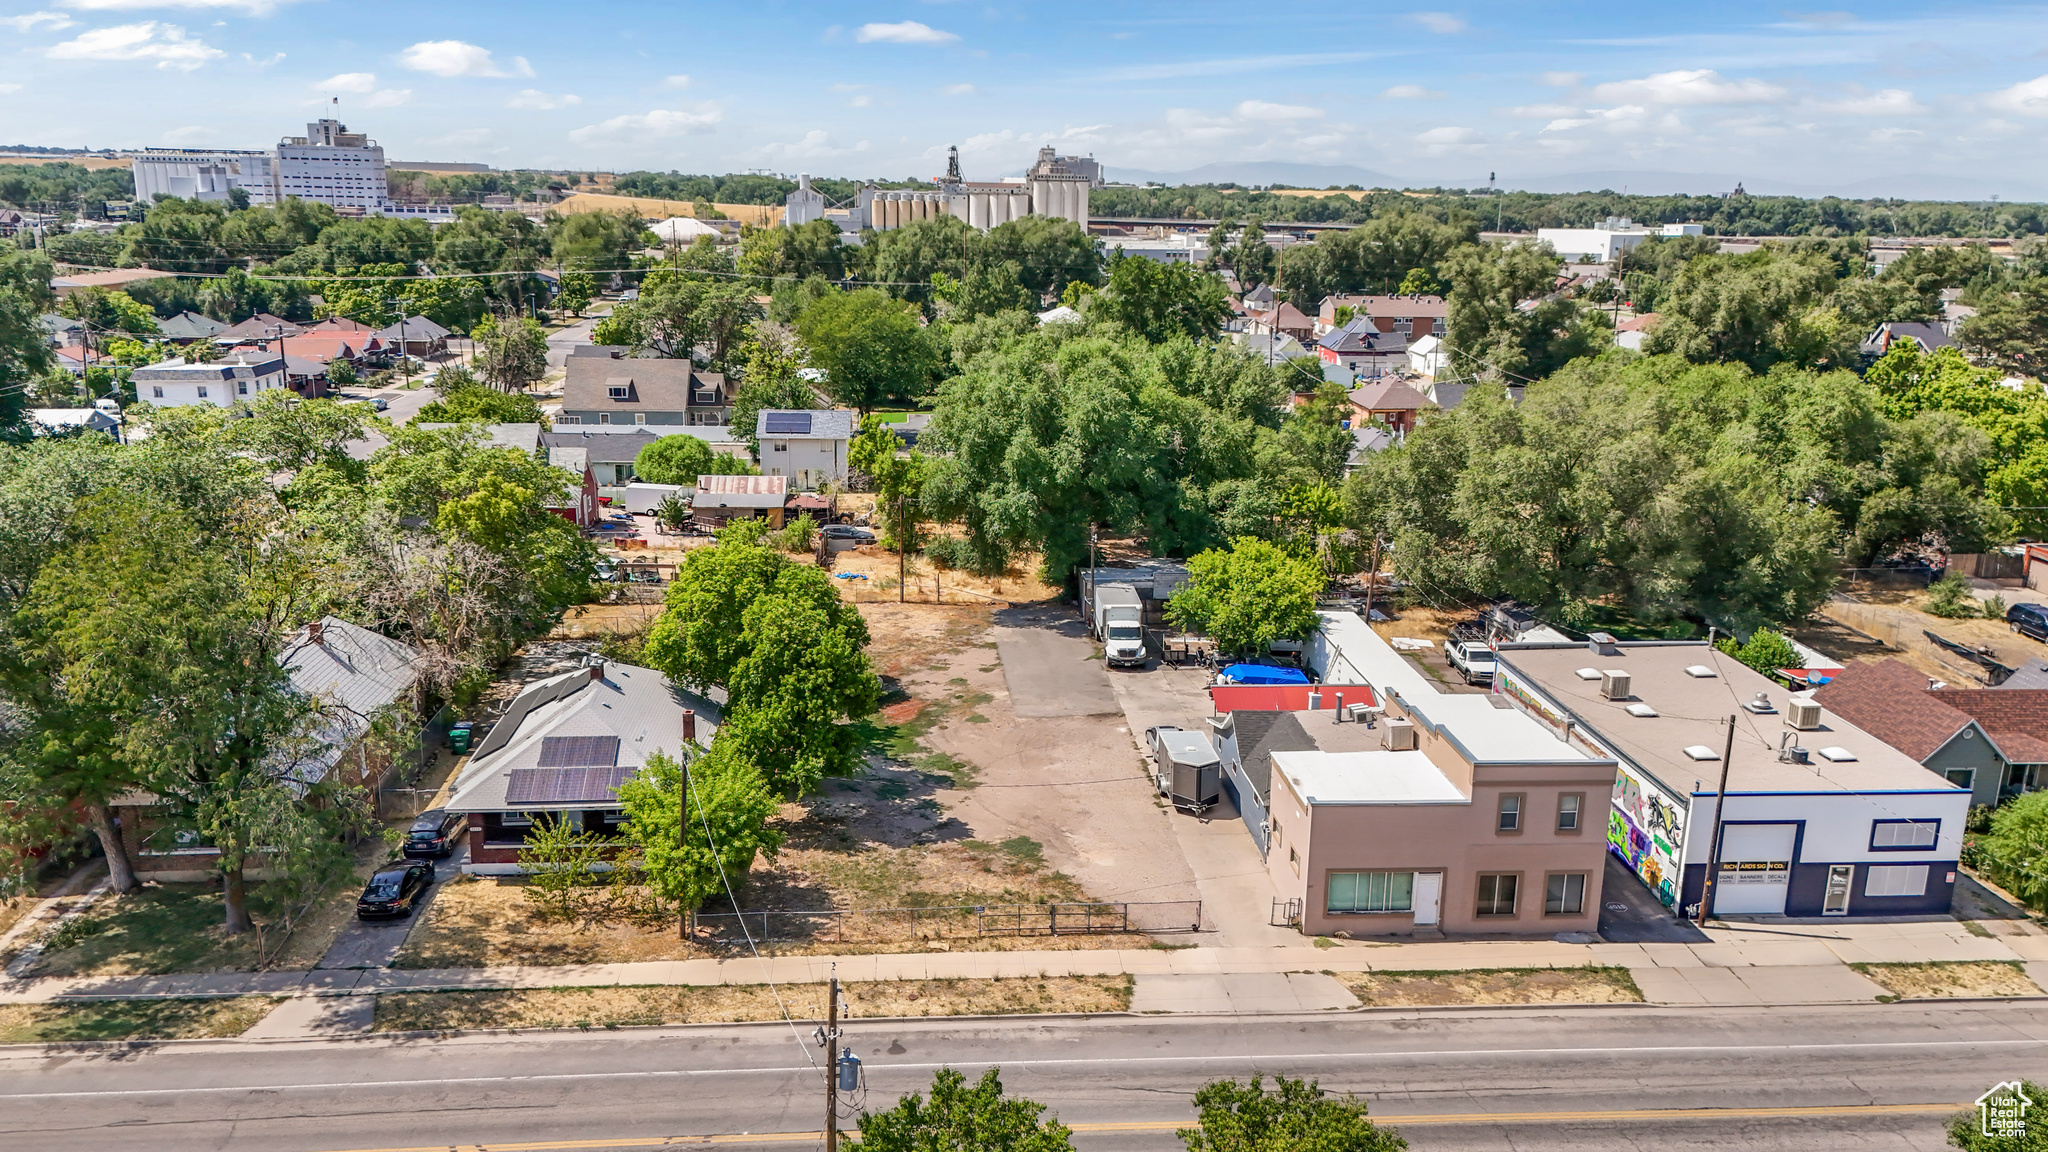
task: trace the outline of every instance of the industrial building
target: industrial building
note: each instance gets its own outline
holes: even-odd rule
[[[1696,224],[1666,224],[1655,228],[1637,224],[1627,217],[1607,217],[1588,228],[1538,228],[1538,241],[1549,243],[1562,259],[1575,263],[1609,263],[1653,237],[1664,238],[1703,235],[1703,226]]]
[[[242,189],[252,205],[273,205],[292,197],[370,215],[397,215],[443,223],[453,219],[452,210],[443,205],[395,204],[389,199],[384,150],[364,133],[351,132],[338,120],[323,119],[307,124],[305,135],[282,138],[273,148],[261,151],[148,148],[136,157],[133,168],[137,200],[147,203],[159,194],[211,202],[226,202],[234,189]]]
[[[953,216],[983,231],[1030,215],[1063,218],[1087,228],[1090,189],[1100,183],[1100,164],[1091,158],[1059,157],[1051,147],[1043,147],[1030,171],[1024,177],[994,182],[969,182],[962,177],[957,148],[950,148],[947,174],[935,182],[933,190],[885,190],[865,185],[850,203],[829,206],[822,194],[812,187],[808,173],[799,176],[799,187],[786,198],[785,223],[792,227],[820,219],[834,221],[844,233],[857,233],[864,229],[892,230],[917,221]]]
[[[136,199],[147,204],[160,194],[209,202],[226,202],[232,189],[239,188],[246,192],[252,205],[266,205],[276,203],[274,154],[266,151],[151,148],[140,153],[132,162]]]

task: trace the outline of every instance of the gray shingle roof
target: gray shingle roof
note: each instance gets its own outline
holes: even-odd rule
[[[691,387],[718,389],[722,397],[725,382],[722,374],[696,371],[686,359],[637,359],[616,360],[598,356],[571,356],[566,359],[562,409],[568,413],[594,410],[635,411],[682,411],[689,407]],[[613,399],[610,390],[616,384],[627,388],[626,399]]]
[[[288,643],[280,660],[297,692],[322,703],[324,715],[313,736],[318,745],[286,773],[302,786],[320,782],[348,749],[368,731],[375,714],[401,700],[414,688],[422,653],[409,645],[329,615],[321,619],[319,641],[313,640],[310,629],[301,629]]]
[[[811,410],[763,410],[757,416],[756,438],[788,440],[850,440],[854,434],[854,412],[842,409],[815,409]],[[770,432],[768,427],[772,416],[786,415],[794,412],[810,416],[809,433]]]

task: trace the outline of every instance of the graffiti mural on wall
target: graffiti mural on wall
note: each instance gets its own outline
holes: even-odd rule
[[[1678,854],[1683,844],[1682,814],[1669,798],[1624,768],[1618,769],[1613,792],[1608,835],[1609,849],[1626,862],[1668,907],[1676,903],[1678,878],[1682,875]]]

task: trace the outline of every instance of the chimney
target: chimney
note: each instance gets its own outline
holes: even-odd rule
[[[1335,710],[1333,720],[1334,723],[1343,723],[1344,695],[1340,692],[1335,694],[1335,702],[1334,706]]]
[[[588,668],[589,680],[593,682],[602,682],[604,678],[604,665],[601,661],[589,663]]]
[[[685,739],[694,741],[696,737],[696,717],[693,709],[684,709],[682,713],[682,732]]]
[[[315,620],[307,625],[307,633],[309,641],[316,645],[324,645],[324,631],[323,622]]]

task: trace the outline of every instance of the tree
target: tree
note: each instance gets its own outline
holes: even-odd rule
[[[1969,585],[1959,569],[1950,569],[1940,578],[1930,583],[1927,598],[1922,607],[1928,614],[1945,618],[1975,618],[1983,615],[1979,603],[1970,593]]]
[[[1548,245],[1471,245],[1457,248],[1444,259],[1440,272],[1451,285],[1445,331],[1455,370],[1519,381],[1547,376],[1575,357],[1594,353],[1605,347],[1604,322],[1597,313],[1582,315],[1571,300],[1551,297],[1560,262]]]
[[[585,897],[603,882],[595,866],[606,859],[608,846],[603,838],[583,831],[579,825],[568,819],[541,815],[534,830],[523,843],[519,853],[519,865],[531,878],[522,893],[545,914],[562,919],[575,919],[585,910]]]
[[[585,272],[571,272],[563,275],[560,280],[560,286],[555,303],[579,317],[590,303],[596,292],[596,284],[593,276]]]
[[[765,410],[814,410],[821,402],[816,390],[798,375],[801,365],[795,351],[778,340],[758,335],[747,347],[745,364],[739,386],[733,397],[730,428],[735,436],[746,441],[751,455],[758,460],[758,414]]]
[[[450,364],[437,371],[432,385],[439,398],[422,406],[414,419],[423,423],[537,423],[546,428],[550,423],[537,400],[527,395],[505,393],[484,385],[464,365]]]
[[[1090,318],[1120,324],[1153,343],[1163,343],[1177,334],[1201,341],[1215,339],[1229,313],[1228,298],[1220,278],[1186,264],[1163,264],[1140,257],[1126,257],[1119,251],[1111,254],[1107,268],[1107,284],[1090,304]]]
[[[825,389],[837,404],[857,409],[863,416],[888,401],[914,401],[925,394],[940,365],[939,352],[921,323],[916,306],[895,300],[875,288],[856,291],[829,294],[813,302],[798,319],[796,327],[812,365],[825,371]]]
[[[1868,327],[1847,324],[1832,299],[1840,278],[1836,263],[1821,251],[1762,250],[1744,255],[1706,255],[1689,260],[1657,303],[1662,320],[1644,341],[1645,353],[1676,353],[1700,363],[1740,361],[1759,373],[1782,361],[1805,366],[1841,366],[1851,358]]]
[[[1756,629],[1745,643],[1738,644],[1733,637],[1726,638],[1717,645],[1719,649],[1746,666],[1768,677],[1775,677],[1781,669],[1802,667],[1802,658],[1783,634],[1767,629]]]
[[[1167,618],[1178,628],[1214,636],[1220,650],[1233,654],[1263,655],[1274,640],[1307,638],[1316,628],[1316,599],[1326,581],[1314,561],[1291,557],[1269,542],[1247,538],[1235,541],[1229,551],[1211,549],[1188,560],[1191,580],[1167,602]]]
[[[890,424],[871,414],[862,420],[860,433],[849,446],[847,460],[849,466],[872,479],[876,496],[876,512],[886,520],[888,538],[883,544],[901,552],[917,551],[921,544],[919,528],[924,519],[923,488],[928,472],[928,460],[914,450],[899,456],[902,442]]]
[[[1997,292],[1984,302],[1977,314],[1965,320],[1957,332],[1963,344],[2005,369],[2040,376],[2048,372],[2048,278],[2034,277],[2021,282],[2013,290]]]
[[[1316,1082],[1277,1076],[1270,1091],[1265,1086],[1262,1074],[1255,1074],[1247,1085],[1233,1080],[1212,1081],[1196,1091],[1194,1102],[1201,1126],[1177,1132],[1189,1152],[1387,1152],[1398,1152],[1408,1145],[1394,1130],[1378,1128],[1368,1119],[1368,1103],[1351,1095],[1330,1099]]]
[[[38,319],[54,300],[49,285],[53,270],[48,258],[40,253],[0,250],[0,430],[17,428],[26,406],[22,395],[27,382],[50,367],[50,358]]]
[[[358,382],[358,376],[354,365],[347,359],[338,356],[329,362],[325,375],[329,386],[337,390],[352,387]]]
[[[491,386],[503,392],[523,391],[542,378],[548,372],[546,334],[540,325],[531,319],[520,318],[492,325],[476,334],[477,352],[474,361],[478,374]]]
[[[2031,1107],[2041,1107],[2041,1101],[2048,1098],[2048,1088],[2027,1078],[2018,1082],[2017,1089],[2032,1105],[2023,1112],[2024,1126],[2019,1135],[1985,1135],[1982,1113],[1974,1108],[1957,1113],[1948,1124],[1947,1135],[1950,1144],[1967,1152],[2048,1152],[2048,1123],[2043,1123],[2038,1114],[2031,1114]]]
[[[1072,1152],[1071,1132],[1055,1118],[1040,1119],[1046,1107],[1023,1097],[1006,1097],[997,1068],[991,1068],[971,1087],[959,1071],[943,1067],[935,1076],[928,1099],[915,1092],[903,1096],[893,1109],[877,1113],[863,1112],[859,1119],[860,1148],[875,1152]]]
[[[706,441],[694,436],[678,434],[664,437],[643,447],[635,457],[633,469],[636,478],[647,483],[694,486],[701,475],[758,475],[758,469],[746,462],[730,455],[714,452]]]
[[[620,785],[617,796],[627,819],[623,832],[639,854],[647,884],[660,900],[692,913],[708,900],[742,884],[757,855],[773,859],[783,840],[782,833],[766,826],[780,803],[757,769],[715,739],[710,753],[693,748],[678,750],[688,763],[689,796],[682,795],[682,765],[664,751],[653,752],[642,769]]]
[[[1999,883],[2036,909],[2048,908],[2048,790],[2026,793],[2003,804],[1993,813],[1991,831],[1979,844]]]

